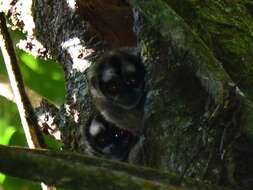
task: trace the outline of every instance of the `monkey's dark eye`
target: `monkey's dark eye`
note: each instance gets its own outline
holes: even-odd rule
[[[94,138],[95,143],[96,141],[97,146],[102,148],[103,147],[104,147],[109,144],[111,143],[111,137],[107,135],[103,134],[101,134],[97,136]]]
[[[113,137],[113,142],[114,144],[122,147],[122,148],[129,145],[130,141],[131,143],[132,134],[126,130],[117,128],[114,128],[112,133]]]
[[[112,95],[114,96],[118,94],[119,94],[120,91],[122,87],[122,83],[121,85],[120,81],[116,80],[112,80],[110,81],[106,84],[108,92]]]
[[[126,84],[130,87],[138,87],[139,83],[139,81],[138,80],[134,78],[131,78],[126,80]]]
[[[113,137],[116,139],[122,138],[123,136],[123,132],[124,134],[123,130],[117,130],[119,129],[113,131]]]

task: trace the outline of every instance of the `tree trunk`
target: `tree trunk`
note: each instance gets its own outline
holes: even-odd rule
[[[253,116],[252,112],[253,88],[253,67],[252,63],[253,49],[253,4],[250,0],[224,1],[195,1],[129,0],[129,5],[124,1],[113,0],[93,1],[85,1],[77,0],[77,13],[75,7],[66,1],[33,0],[32,9],[33,14],[29,15],[29,11],[20,8],[25,6],[21,1],[17,0],[5,7],[5,12],[9,15],[13,25],[29,33],[28,41],[34,43],[38,40],[48,51],[42,56],[51,56],[59,61],[64,70],[66,82],[66,100],[55,117],[56,122],[61,130],[65,149],[84,153],[86,148],[84,131],[84,127],[88,125],[95,112],[88,90],[86,72],[88,67],[102,51],[117,47],[138,45],[147,70],[146,82],[145,123],[145,141],[136,164],[151,167],[165,171],[172,171],[183,177],[192,177],[198,180],[206,180],[212,183],[229,187],[233,189],[253,189]],[[28,16],[34,20],[34,27],[29,26],[25,20]],[[125,25],[120,28],[121,21],[126,15]],[[134,34],[130,29],[133,22]],[[41,55],[38,47],[37,55]]]

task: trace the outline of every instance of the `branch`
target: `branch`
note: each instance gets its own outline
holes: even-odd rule
[[[11,87],[9,83],[9,81],[8,81],[2,76],[0,76],[0,95],[6,98],[7,99],[12,102],[15,102],[13,93],[12,92]]]
[[[12,91],[11,86],[8,80],[2,75],[0,75],[0,96],[2,96],[9,100],[9,101],[14,102],[15,102],[14,95]],[[33,107],[35,107],[39,106],[42,99],[42,97],[34,91],[28,88],[26,88],[26,91],[29,98]]]
[[[231,79],[227,72],[222,68],[222,63],[218,61],[212,52],[200,38],[170,6],[161,0],[130,0],[135,10],[135,28],[144,60],[147,66],[147,97],[145,105],[145,125],[147,129],[144,147],[148,150],[144,158],[148,159],[146,164],[155,167],[163,165],[167,168],[184,176],[195,176],[201,179],[206,179],[218,184],[222,183],[235,188],[252,189],[252,183],[253,159],[252,154],[253,138],[252,127],[253,122],[252,103],[244,95]]]
[[[58,117],[59,117],[59,109],[53,104],[44,99],[40,102],[40,106],[36,108],[36,114],[38,117],[38,122],[41,127],[42,128],[44,133],[48,134],[53,137],[57,140],[61,141],[61,136],[59,127],[59,123],[60,121]]]
[[[16,56],[12,41],[7,28],[5,17],[3,11],[0,14],[0,30],[1,34],[0,38],[0,44],[5,63],[9,77],[16,104],[17,104],[18,109],[22,124],[25,134],[28,145],[31,148],[47,148],[45,143],[42,135],[40,131],[36,115],[33,109],[30,101],[25,91],[24,83],[22,77],[21,72],[18,65]],[[50,190],[56,189],[53,187],[48,187],[42,183],[42,188]]]
[[[195,2],[183,1],[182,3],[178,3],[168,0],[165,1],[188,25],[195,34],[197,33],[199,37],[212,51],[216,58],[221,62],[223,67],[233,80],[243,92],[248,99],[253,100],[253,79],[252,71],[253,67],[252,61],[253,27],[253,17],[250,10],[252,6],[252,1],[237,1],[232,4],[230,2],[224,1],[217,3],[217,1],[201,2]],[[228,9],[233,10],[237,9],[239,11],[227,11]]]
[[[96,33],[94,33],[94,28],[87,21],[82,19],[76,12],[75,7],[70,1],[54,0],[56,1],[36,0],[33,1],[32,10],[34,25],[33,34],[41,43],[62,66],[64,70],[66,89],[66,96],[64,104],[60,108],[59,113],[60,117],[59,128],[61,131],[61,138],[64,144],[64,149],[73,150],[81,152],[86,152],[86,136],[83,128],[87,126],[93,116],[95,110],[88,90],[87,69],[94,60],[94,56],[98,52],[102,51],[107,46],[98,38]]]
[[[177,56],[183,57],[183,61],[179,62],[168,62],[168,68],[183,66],[189,68],[199,80],[206,91],[212,98],[216,107],[223,106],[226,102],[226,96],[232,92],[230,91],[236,91],[238,98],[243,106],[242,109],[249,114],[249,110],[253,105],[245,96],[243,93],[230,77],[224,69],[221,62],[215,57],[213,53],[201,39],[170,6],[163,1],[160,0],[156,1],[151,0],[147,1],[135,0],[130,0],[130,2],[145,18],[152,28],[154,30],[161,36],[164,42],[162,43],[167,43],[167,46],[172,46],[174,53],[179,54]],[[249,117],[250,122],[246,124],[249,129],[253,128],[250,123],[253,118]]]
[[[152,190],[158,190],[156,189],[164,190],[181,187],[180,189],[185,190],[192,189],[199,190],[203,189],[210,190],[222,190],[223,188],[202,183],[197,182],[189,179],[183,182],[184,185],[178,185],[179,179],[176,175],[147,168],[141,168],[121,162],[112,161],[99,158],[86,156],[79,154],[63,152],[57,152],[42,150],[35,150],[13,147],[7,147],[0,145],[0,170],[9,175],[36,181],[43,181],[49,184],[61,187],[73,189],[77,190],[82,189],[102,189],[143,190],[147,189]]]
[[[66,96],[64,105],[60,106],[59,113],[59,128],[61,131],[61,137],[66,149],[75,150],[82,152],[87,149],[83,127],[85,127],[92,117],[92,113],[94,110],[91,99],[88,92],[86,73],[86,70],[92,62],[91,58],[93,58],[94,52],[101,51],[107,46],[103,42],[99,40],[92,26],[78,15],[72,1],[67,1],[57,0],[53,1],[41,0],[35,0],[24,3],[21,1],[15,1],[7,0],[6,4],[3,8],[14,26],[28,34],[28,43],[35,49],[41,49],[42,45],[45,49],[45,57],[49,56],[57,60],[64,70],[66,89]],[[36,45],[38,41],[40,45]]]
[[[220,104],[223,100],[223,87],[223,82],[229,83],[234,86],[235,86],[230,78],[223,68],[221,63],[217,60],[213,54],[201,39],[190,28],[184,21],[181,17],[176,14],[174,10],[170,7],[163,1],[151,1],[153,0],[146,1],[134,0],[130,0],[131,4],[140,11],[147,20],[151,25],[153,29],[157,31],[160,35],[176,49],[176,51],[181,51],[179,56],[184,57],[185,62],[180,64],[189,64],[189,68],[193,71],[209,94],[210,94],[217,104]]]
[[[20,70],[18,66],[17,60],[14,48],[12,44],[12,41],[8,32],[6,25],[6,21],[4,15],[4,13],[0,13],[0,17],[1,41],[0,43],[2,52],[7,70],[12,88],[15,97],[15,101],[17,105],[24,130],[27,141],[30,148],[34,148],[45,147],[44,141],[39,129],[36,116],[34,112],[31,104],[26,94],[22,77]]]

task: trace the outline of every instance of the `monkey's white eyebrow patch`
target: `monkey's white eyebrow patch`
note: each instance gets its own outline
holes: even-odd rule
[[[62,48],[67,51],[70,55],[73,61],[72,68],[72,69],[76,69],[77,71],[84,72],[90,65],[90,61],[89,61],[82,56],[81,58],[79,57],[81,52],[85,52],[85,53],[84,57],[90,55],[92,52],[82,46],[82,44],[79,38],[75,37],[67,40],[61,44]]]
[[[91,126],[89,130],[90,134],[93,136],[95,136],[99,134],[101,130],[105,129],[104,128],[103,124],[102,124],[98,122],[93,120],[91,124]]]
[[[75,10],[75,6],[76,4],[75,0],[67,0],[67,2],[70,8],[74,10]]]
[[[112,77],[117,75],[114,69],[106,69],[103,74],[102,79],[104,82],[107,82],[112,79]]]

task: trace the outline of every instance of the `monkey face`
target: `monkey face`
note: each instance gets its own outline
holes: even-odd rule
[[[97,73],[98,71],[98,79],[96,82],[97,87],[102,93],[106,99],[119,106],[125,109],[132,109],[138,105],[143,96],[144,84],[144,67],[139,58],[136,56],[131,55],[124,52],[119,51],[117,52],[110,53],[104,57],[98,64]]]
[[[90,125],[86,130],[86,134],[87,140],[89,144],[93,150],[92,153],[95,154],[101,154],[107,157],[119,160],[123,160],[127,158],[129,152],[133,145],[137,143],[138,137],[133,135],[133,134],[126,130],[119,128],[108,122],[100,115],[98,115],[93,120]]]
[[[127,129],[133,133],[138,134],[142,131],[143,127],[143,115],[144,93],[144,66],[140,59],[137,55],[130,51],[125,49],[121,49],[119,50],[114,50],[106,53],[99,58],[89,69],[88,75],[89,85],[89,90],[94,104],[97,110],[105,119],[107,121],[123,129]]]

